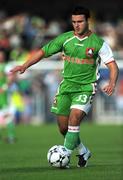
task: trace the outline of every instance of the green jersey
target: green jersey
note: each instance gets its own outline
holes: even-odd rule
[[[96,34],[91,32],[91,30],[85,37],[81,38],[75,35],[73,31],[69,31],[71,32],[64,33],[60,35],[53,40],[51,41],[42,48],[44,52],[44,57],[48,57],[56,53],[61,52],[62,52],[63,56],[64,63],[63,76],[64,80],[60,85],[56,94],[53,105],[51,111],[57,114],[63,115],[67,115],[67,117],[70,113],[70,108],[75,108],[80,109],[87,113],[88,113],[89,109],[90,109],[93,97],[96,91],[96,83],[94,83],[98,80],[99,76],[98,68],[101,61],[101,60],[106,64],[112,61],[114,61],[113,54],[110,48],[106,42],[97,35]]]
[[[7,85],[7,79],[5,73],[5,66],[7,66],[3,63],[0,63],[0,89],[4,91],[0,92],[0,109],[6,107],[8,103],[7,100],[7,93],[6,89]]]
[[[98,73],[97,69],[100,62],[99,52],[103,44],[104,40],[103,40],[98,36],[94,33],[90,32],[88,36],[86,36],[82,39],[75,35],[73,31],[69,31],[71,32],[64,33],[60,35],[56,38],[43,47],[43,51],[45,52],[45,57],[48,57],[56,53],[61,52],[63,53],[64,66],[63,75],[64,79],[68,81],[80,84],[88,84],[94,82],[98,79]]]

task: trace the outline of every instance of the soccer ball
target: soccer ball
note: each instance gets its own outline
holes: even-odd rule
[[[69,163],[70,162],[70,158],[67,151],[65,147],[61,145],[56,145],[52,147],[51,147],[48,152],[47,155],[47,159],[51,166],[52,165],[54,167],[62,168],[66,167]]]

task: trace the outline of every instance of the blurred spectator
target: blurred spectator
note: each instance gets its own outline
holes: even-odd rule
[[[14,110],[12,106],[11,107],[10,102],[8,98],[8,77],[6,76],[6,72],[5,68],[6,70],[5,56],[4,51],[0,51],[0,133],[1,139],[3,135],[1,132],[3,129],[3,128],[7,130],[7,133],[4,138],[6,142],[10,143],[14,143],[15,141],[15,133],[14,116]]]
[[[24,107],[25,109],[24,104],[23,97],[19,87],[17,74],[14,74],[14,75],[9,72],[12,67],[9,65],[6,66],[6,71],[8,86],[8,95],[9,105],[13,108],[14,114],[14,120],[17,125],[18,123],[22,122],[23,115]]]
[[[3,50],[4,50],[6,58],[7,56],[8,58],[9,53],[11,46],[10,48],[9,36],[7,31],[3,30],[0,29],[0,49]],[[6,61],[8,60],[6,59],[5,59]]]
[[[108,22],[103,23],[101,22],[97,22],[96,26],[96,30],[102,37],[111,47],[114,51],[117,47],[117,35],[115,27],[110,23]]]
[[[32,113],[33,115],[32,110],[33,112],[32,107],[32,80],[29,80],[32,78],[28,72],[23,76],[20,77],[22,78],[18,80],[18,83],[21,94],[23,98],[24,106],[24,108],[22,114],[22,122],[25,124],[27,124],[31,122],[32,118]]]
[[[22,40],[20,36],[21,35],[19,35],[15,33],[13,35],[12,33],[9,39],[10,45],[12,49],[15,48],[23,46],[22,45]]]
[[[120,80],[119,81],[117,90],[117,94],[116,103],[118,112],[122,113],[123,115],[123,79],[122,79]]]
[[[49,22],[48,27],[46,32],[46,36],[47,35],[51,37],[58,36],[62,31],[61,27],[59,22],[55,20],[53,20]]]
[[[49,93],[48,95],[47,90],[45,83],[44,85],[44,82],[42,73],[39,72],[35,74],[32,81],[32,88],[33,98],[32,96],[33,104],[33,121],[34,119],[33,123],[41,123],[45,121],[46,121],[47,105]]]
[[[23,28],[22,37],[24,41],[24,46],[28,49],[36,48],[40,46],[41,43],[45,33],[45,22],[43,18],[36,16],[30,17],[32,16],[26,15],[25,20],[25,22]]]
[[[118,21],[116,28],[116,30],[118,38],[118,44],[117,42],[118,49],[117,47],[116,53],[120,60],[121,59],[123,58],[123,19],[122,19]]]
[[[9,57],[10,60],[12,61],[23,62],[27,60],[28,58],[29,52],[27,50],[20,46],[21,47],[17,47],[12,50],[11,51]]]

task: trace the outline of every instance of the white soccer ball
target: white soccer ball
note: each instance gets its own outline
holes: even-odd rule
[[[64,146],[60,145],[56,145],[52,147],[51,147],[48,152],[47,155],[47,159],[50,164],[54,167],[62,168],[66,167],[69,163],[70,162],[70,158],[68,154],[68,152]]]

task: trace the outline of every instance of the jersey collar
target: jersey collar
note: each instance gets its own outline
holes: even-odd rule
[[[78,35],[74,32],[75,37],[80,40],[80,41],[85,39],[89,37],[92,33],[92,31],[90,29],[88,32],[83,35],[82,36]]]

